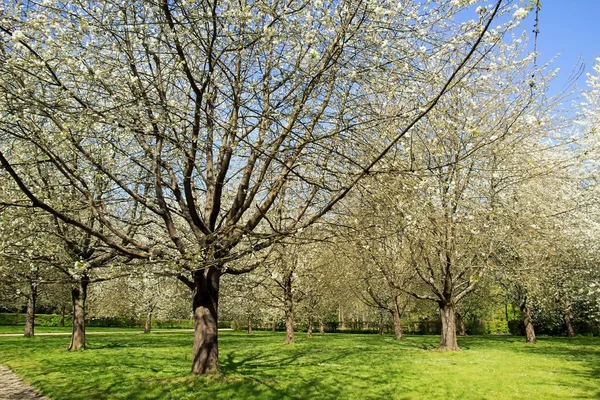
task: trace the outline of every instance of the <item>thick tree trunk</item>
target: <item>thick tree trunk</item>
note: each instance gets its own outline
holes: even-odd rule
[[[307,332],[307,337],[310,338],[313,336],[313,329],[312,320],[309,319],[308,321]]]
[[[568,307],[564,310],[563,315],[563,316],[565,323],[568,337],[574,337],[575,333],[572,322],[572,315],[570,307]]]
[[[193,350],[192,373],[197,375],[204,374],[216,374],[220,372],[218,360],[218,299],[220,279],[221,272],[213,266],[194,272],[193,308],[194,320],[194,341]]]
[[[72,327],[72,332],[71,341],[68,350],[81,350],[85,349],[85,305],[87,294],[87,287],[89,283],[89,278],[84,275],[78,283],[73,285],[71,292],[73,310]]]
[[[252,334],[252,320],[250,315],[248,315],[247,320],[247,334]]]
[[[455,313],[453,305],[449,302],[439,302],[439,308],[442,325],[441,340],[438,349],[439,350],[455,351],[459,349],[457,342],[456,329],[455,317]]]
[[[148,311],[146,317],[144,331],[144,333],[149,333],[151,332],[152,324],[152,319],[153,311]]]
[[[403,330],[401,324],[401,315],[398,309],[394,309],[392,313],[394,333],[396,341],[397,340],[402,340],[403,338]]]
[[[24,331],[24,336],[29,337],[34,336],[35,314],[37,298],[37,285],[31,282],[30,287],[30,291],[28,297],[27,309],[26,316],[26,321]]]
[[[285,318],[286,320],[286,333],[285,344],[290,344],[294,343],[295,339],[294,338],[294,316],[293,309],[293,307],[286,308]]]
[[[466,336],[466,329],[464,321],[462,314],[457,312],[456,315],[457,332],[459,336]]]
[[[536,343],[535,329],[534,328],[531,315],[531,311],[530,307],[526,305],[526,302],[523,302],[520,307],[523,315],[523,320],[525,328],[526,340],[527,343]]]

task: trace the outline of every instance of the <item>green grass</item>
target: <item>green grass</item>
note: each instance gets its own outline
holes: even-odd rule
[[[310,339],[298,334],[298,343],[287,346],[283,344],[283,335],[259,332],[249,336],[239,332],[223,332],[220,336],[220,358],[223,372],[221,376],[195,377],[189,374],[192,339],[191,333],[160,333],[145,335],[120,334],[88,336],[89,349],[82,352],[67,352],[68,337],[52,336],[30,338],[16,337],[0,337],[0,364],[6,365],[53,399],[282,399],[286,398],[315,399],[565,399],[600,398],[600,338],[541,338],[536,345],[525,345],[523,338],[503,337],[462,337],[459,342],[464,351],[453,353],[433,351],[439,338],[432,336],[412,336],[401,342],[394,341],[391,337],[374,335],[331,334]]]

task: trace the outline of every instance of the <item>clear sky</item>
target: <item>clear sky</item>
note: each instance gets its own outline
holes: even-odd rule
[[[600,0],[541,0],[541,10],[539,16],[538,50],[540,54],[540,64],[547,61],[560,54],[559,58],[551,65],[560,68],[560,74],[552,85],[552,92],[559,91],[568,80],[569,75],[574,69],[580,57],[585,63],[585,72],[592,73],[595,58],[600,56]],[[529,33],[533,29],[534,19],[531,14],[520,27],[529,29]],[[582,88],[586,87],[586,78],[585,73],[578,79],[578,86]]]

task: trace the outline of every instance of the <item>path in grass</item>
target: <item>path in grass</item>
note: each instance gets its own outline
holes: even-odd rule
[[[600,338],[541,338],[536,345],[526,345],[521,337],[471,337],[458,339],[463,351],[453,353],[432,351],[440,339],[434,336],[410,336],[400,343],[388,336],[340,334],[316,335],[311,339],[299,334],[295,345],[283,345],[284,335],[259,332],[249,335],[238,332],[225,332],[220,335],[220,360],[223,372],[222,376],[196,377],[189,374],[193,338],[191,333],[167,333],[144,335],[97,335],[88,337],[89,350],[81,352],[64,351],[69,342],[66,337],[50,336],[32,338],[0,337],[0,364],[6,365],[52,399],[250,399],[453,399],[600,399]]]
[[[49,400],[40,394],[34,389],[23,382],[18,376],[8,369],[0,365],[0,400]]]

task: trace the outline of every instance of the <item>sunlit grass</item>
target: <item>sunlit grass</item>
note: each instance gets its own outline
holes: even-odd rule
[[[160,333],[145,335],[123,334],[88,336],[89,349],[82,352],[67,352],[68,337],[0,338],[0,363],[6,365],[53,399],[252,399],[280,399],[284,398],[313,399],[388,399],[551,399],[600,398],[600,338],[541,338],[536,345],[525,345],[523,338],[503,337],[470,337],[459,340],[463,351],[453,353],[433,351],[438,339],[433,336],[412,336],[399,343],[388,336],[339,334],[317,335],[311,339],[299,336],[296,345],[283,345],[283,334],[224,332],[220,336],[220,357],[223,375],[208,377],[194,377],[189,374],[192,340],[191,333]]]

